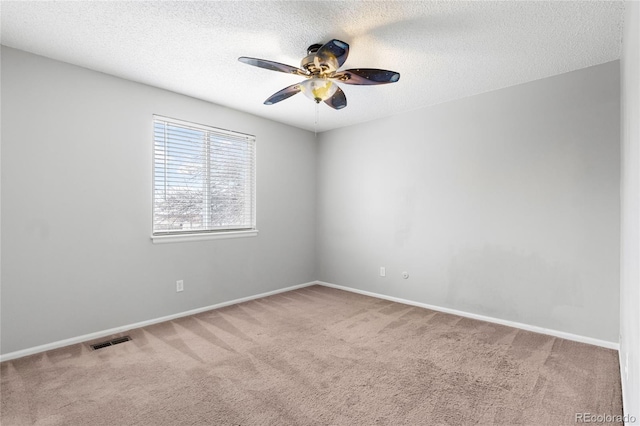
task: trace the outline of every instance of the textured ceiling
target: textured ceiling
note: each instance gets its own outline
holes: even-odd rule
[[[1,1],[1,44],[180,93],[309,130],[315,128],[315,107],[313,102],[301,94],[271,106],[262,105],[265,99],[280,89],[299,81],[299,77],[248,66],[237,61],[238,56],[258,57],[297,66],[306,53],[307,46],[337,38],[350,44],[350,54],[344,68],[382,68],[399,72],[402,76],[398,83],[380,86],[341,86],[347,97],[348,107],[338,112],[323,104],[319,105],[318,132],[366,121],[619,59],[624,3],[616,1],[519,1],[497,2],[422,1],[336,2],[305,1],[115,2],[19,2]]]

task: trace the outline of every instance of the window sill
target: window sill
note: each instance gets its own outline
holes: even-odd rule
[[[152,235],[151,238],[154,244],[176,243],[183,242],[187,242],[209,240],[220,239],[239,238],[254,237],[258,235],[258,230],[249,230],[245,231],[236,231],[204,233],[168,235]]]

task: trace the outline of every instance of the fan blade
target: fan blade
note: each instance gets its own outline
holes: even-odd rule
[[[333,74],[330,78],[332,79],[336,79],[341,82],[346,84],[361,85],[375,85],[393,83],[398,81],[400,77],[399,73],[391,71],[378,69],[370,69],[364,68],[362,69],[351,69]]]
[[[300,92],[301,91],[301,87],[299,83],[295,84],[287,87],[277,92],[268,98],[264,103],[266,105],[271,105],[286,99]]]
[[[337,60],[337,66],[333,71],[341,67],[345,62],[348,56],[349,50],[349,45],[341,40],[334,39],[321,46],[316,53],[316,57],[318,60],[319,64],[323,64],[328,65],[332,64],[332,59]]]
[[[254,66],[274,71],[305,76],[307,76],[307,72],[299,68],[288,65],[266,60],[254,58],[246,57],[240,57],[237,59],[241,62]]]
[[[346,97],[343,91],[338,86],[336,91],[332,97],[324,101],[328,105],[333,108],[337,110],[341,109],[347,106],[347,102]]]

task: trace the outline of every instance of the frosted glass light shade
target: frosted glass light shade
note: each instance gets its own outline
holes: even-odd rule
[[[301,83],[301,91],[308,97],[318,103],[327,99],[331,98],[338,88],[333,82],[327,79],[317,77],[313,77]]]

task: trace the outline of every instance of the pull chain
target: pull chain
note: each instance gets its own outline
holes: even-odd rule
[[[319,119],[319,103],[316,102],[315,105],[315,115],[314,128],[314,132],[317,139],[317,127]]]

